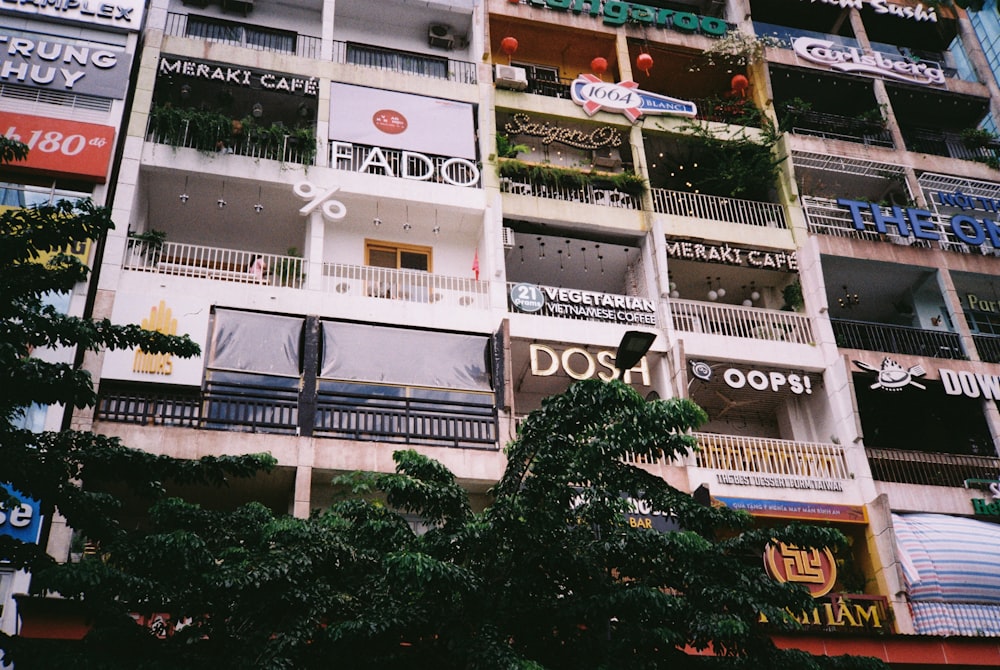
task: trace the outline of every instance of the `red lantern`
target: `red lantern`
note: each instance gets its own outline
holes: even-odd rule
[[[591,61],[590,65],[592,72],[599,76],[603,74],[608,68],[608,62],[605,58],[601,57],[596,57]]]
[[[739,95],[740,97],[744,97],[749,86],[749,82],[747,76],[740,74],[732,76],[731,83],[731,92],[735,95]]]
[[[649,71],[654,63],[652,56],[647,53],[640,53],[636,59],[636,63],[637,69],[644,71],[647,76],[649,76]]]
[[[511,36],[507,36],[502,39],[501,44],[501,49],[506,55],[511,56],[518,48],[519,44],[517,39]]]

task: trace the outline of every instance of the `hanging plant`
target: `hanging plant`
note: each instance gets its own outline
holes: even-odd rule
[[[693,72],[700,71],[703,66],[715,68],[720,66],[746,68],[764,60],[766,48],[771,47],[781,47],[785,45],[781,39],[770,35],[759,36],[737,30],[731,30],[722,37],[713,42],[711,47],[702,52],[702,63],[691,66],[689,70]]]
[[[593,171],[585,171],[542,164],[535,164],[513,159],[505,159],[500,161],[498,168],[499,176],[519,182],[531,182],[566,188],[580,188],[588,185],[598,188],[611,188],[633,196],[641,195],[647,188],[646,180],[633,172],[612,173]]]

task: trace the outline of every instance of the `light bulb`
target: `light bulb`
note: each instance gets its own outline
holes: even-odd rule
[[[720,299],[721,298],[725,297],[726,293],[725,289],[720,287],[717,291],[717,295]]]
[[[757,291],[753,291],[750,295],[750,297],[752,301],[756,301],[760,299],[760,293]]]
[[[711,301],[716,301],[719,297],[717,292],[714,290],[710,290],[707,295],[708,299]]]
[[[750,299],[746,299],[742,301],[742,305],[745,307],[750,307],[752,306],[752,302]]]

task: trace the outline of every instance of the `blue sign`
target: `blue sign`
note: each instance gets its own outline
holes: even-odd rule
[[[27,543],[37,544],[40,540],[41,530],[41,512],[39,502],[24,496],[18,492],[4,485],[0,485],[0,535],[10,536]],[[5,499],[8,495],[15,497],[21,502],[16,506],[10,506]]]
[[[638,89],[638,84],[634,81],[626,81],[618,83],[605,82],[593,74],[581,74],[571,85],[571,98],[577,104],[590,116],[603,109],[622,114],[634,123],[642,114],[667,114],[679,116],[696,117],[697,109],[694,103],[665,96]]]

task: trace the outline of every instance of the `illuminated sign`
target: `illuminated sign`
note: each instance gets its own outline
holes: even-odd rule
[[[850,209],[853,225],[857,231],[866,231],[866,223],[862,216],[862,212],[871,214],[876,231],[883,234],[887,233],[887,226],[893,226],[899,236],[934,241],[941,240],[941,234],[937,231],[935,222],[930,219],[934,214],[925,209],[892,207],[888,213],[883,212],[879,204],[840,198],[836,204]],[[988,218],[979,219],[960,213],[950,218],[947,223],[955,237],[961,242],[971,246],[981,246],[988,239],[993,248],[1000,249],[1000,224]]]
[[[289,94],[313,97],[318,96],[319,81],[314,77],[307,78],[267,71],[250,69],[186,59],[164,56],[160,57],[158,73],[162,76],[175,75],[218,82],[222,85],[280,92]]]
[[[916,62],[904,57],[891,57],[876,51],[864,52],[854,47],[844,46],[828,40],[809,37],[798,37],[793,42],[793,49],[797,56],[814,63],[828,66],[832,69],[843,72],[864,74],[922,85],[945,85],[944,71],[939,67],[921,62]]]
[[[640,90],[636,81],[627,81],[616,83],[603,81],[597,76],[590,74],[582,74],[570,84],[571,99],[583,108],[586,113],[591,116],[602,110],[622,114],[633,123],[644,114],[673,115],[677,116],[694,117],[698,114],[694,103]]]
[[[513,286],[510,293],[511,305],[520,311],[531,313],[537,312],[543,315],[573,318],[592,321],[633,324],[656,325],[656,307],[653,301],[642,298],[574,289],[559,288],[522,283]]]
[[[924,391],[925,386],[915,381],[915,378],[925,376],[926,372],[921,365],[916,365],[905,368],[896,361],[886,357],[878,367],[857,360],[853,361],[856,366],[868,372],[876,373],[876,381],[869,387],[874,390],[884,390],[892,392],[899,391],[908,386],[913,386]]]
[[[578,380],[589,379],[596,376],[605,381],[618,378],[619,372],[614,365],[614,351],[600,351],[595,355],[579,347],[567,348],[560,353],[546,345],[532,343],[529,347],[531,374],[537,376],[550,376],[555,374],[561,369],[570,377]],[[645,356],[634,367],[624,372],[624,383],[631,383],[633,371],[641,375],[641,385],[650,387],[650,380],[648,363]]]
[[[767,572],[773,578],[780,582],[796,583],[806,587],[814,598],[820,597],[830,592],[835,584],[837,574],[836,563],[832,553],[827,547],[821,548],[803,549],[780,542],[771,542],[766,547],[764,553],[764,561]]]
[[[886,14],[897,17],[916,21],[937,22],[938,18],[934,7],[925,5],[919,2],[914,6],[901,5],[887,2],[883,0],[818,0],[821,3],[843,8],[852,8],[861,10],[867,5],[873,9],[875,14]],[[815,3],[817,0],[808,0]]]
[[[506,123],[504,127],[505,132],[512,135],[525,135],[541,138],[542,144],[548,145],[554,142],[582,149],[595,149],[605,147],[620,147],[622,143],[622,137],[620,132],[611,126],[601,126],[587,133],[577,129],[561,127],[554,125],[550,122],[533,122],[527,114],[519,113],[513,115],[512,120]]]
[[[392,177],[422,181],[438,180],[455,186],[474,187],[479,184],[481,174],[475,163],[468,159],[456,157],[441,161],[436,161],[424,154],[412,151],[401,151],[399,161],[391,160],[385,153],[392,150],[376,146],[371,147],[364,159],[355,167],[349,168],[356,172],[363,173],[383,174]],[[356,163],[353,143],[337,141],[330,141],[331,158],[335,167],[343,169]],[[337,161],[342,161],[344,165],[339,165]]]
[[[988,484],[988,489],[992,498],[992,502],[989,502],[985,499],[972,499],[973,510],[974,514],[987,516],[1000,517],[1000,481],[990,481]],[[966,486],[971,482],[966,479]]]
[[[40,537],[42,522],[39,501],[28,498],[4,485],[0,485],[0,535],[9,536],[27,543],[37,544]],[[12,496],[18,499],[19,503],[17,506],[8,506],[4,500],[8,496]]]
[[[601,17],[604,24],[611,26],[620,26],[629,23],[645,25],[691,33],[699,32],[711,36],[721,36],[726,34],[730,26],[722,19],[697,15],[692,13],[615,0],[608,0],[602,3],[589,0],[527,0],[530,6],[547,8],[558,11],[569,11],[575,14],[586,13],[594,17]]]
[[[13,161],[11,165],[54,176],[66,176],[87,179],[101,183],[105,183],[115,137],[115,128],[107,126],[0,111],[0,131],[6,137],[25,143],[29,149],[28,157],[22,161]]]
[[[812,394],[812,382],[808,375],[773,371],[750,370],[746,372],[736,368],[729,368],[724,371],[722,377],[726,384],[734,389],[741,389],[748,386],[752,389],[759,391],[764,391],[769,389],[773,392],[779,392],[787,390],[796,395]],[[704,381],[710,381],[714,372],[711,365],[703,361],[690,361],[691,373],[695,378]]]
[[[31,87],[85,94],[116,99],[122,99],[127,89],[130,59],[124,50],[103,45],[44,35],[0,29],[0,82],[23,84]]]
[[[81,22],[122,31],[138,31],[141,27],[145,4],[144,0],[121,0],[111,3],[93,0],[0,0],[0,11],[20,13],[47,19],[56,19],[75,22]]]
[[[971,398],[983,398],[993,400],[1000,400],[1000,376],[964,371],[955,371],[948,369],[939,369],[939,374],[946,393],[950,395],[964,395]]]
[[[797,272],[799,268],[795,252],[767,251],[734,247],[728,244],[710,244],[685,241],[668,241],[666,247],[667,257],[745,267],[750,267]]]

